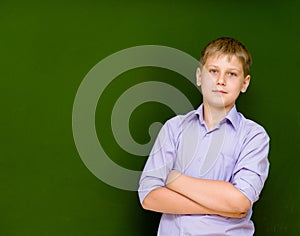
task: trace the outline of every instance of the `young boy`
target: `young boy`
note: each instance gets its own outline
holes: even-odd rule
[[[245,93],[250,82],[249,72],[252,61],[250,53],[239,41],[231,38],[223,37],[210,42],[202,51],[200,66],[196,71],[197,85],[202,87],[203,102],[199,108],[184,115],[177,116],[167,121],[161,130],[150,154],[140,180],[139,195],[141,203],[144,209],[163,213],[157,234],[161,236],[198,235],[229,235],[246,236],[254,234],[254,226],[251,217],[253,204],[258,198],[268,174],[269,166],[268,158],[269,144],[269,137],[262,127],[256,123],[246,118],[236,110],[235,102],[241,92]]]

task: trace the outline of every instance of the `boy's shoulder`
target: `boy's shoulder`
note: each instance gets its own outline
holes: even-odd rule
[[[179,114],[167,120],[164,125],[164,129],[166,130],[175,137],[178,137],[184,130],[193,128],[195,129],[199,124],[199,118],[197,110],[194,110],[190,111],[185,114]]]
[[[243,130],[243,133],[247,134],[251,133],[255,134],[259,133],[263,133],[267,135],[268,135],[267,132],[263,126],[259,123],[249,118],[245,117],[242,113],[238,112],[238,113],[240,117],[240,121],[239,130],[240,128],[242,132]]]
[[[179,114],[173,117],[166,121],[166,124],[173,126],[175,126],[179,127],[186,123],[188,123],[196,118],[198,118],[197,114],[197,110],[194,110],[190,111],[185,114]]]

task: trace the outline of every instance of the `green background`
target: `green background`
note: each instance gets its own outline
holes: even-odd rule
[[[300,35],[299,31],[300,15],[300,2],[291,0],[277,2],[269,1],[203,1],[106,1],[87,0],[37,1],[12,1],[0,0],[0,10],[1,100],[0,133],[1,137],[0,162],[0,235],[154,235],[158,226],[159,214],[144,211],[140,207],[136,193],[113,188],[99,180],[85,167],[76,149],[72,133],[72,106],[78,87],[89,70],[101,60],[115,52],[129,47],[146,44],[163,45],[176,48],[189,54],[198,59],[203,46],[215,37],[226,36],[235,37],[244,43],[252,53],[254,62],[251,73],[253,78],[249,91],[238,100],[238,108],[246,116],[263,125],[271,137],[270,161],[271,165],[270,174],[260,199],[254,206],[253,220],[256,226],[256,235],[300,235],[299,212],[300,191],[299,184],[300,162],[299,138],[300,124],[299,95]],[[96,128],[108,138],[98,137],[111,158],[118,164],[131,169],[141,170],[146,158],[134,157],[117,147],[106,124],[110,121],[107,116],[117,92],[141,81],[158,80],[174,83],[184,91],[189,91],[189,85],[182,84],[183,78],[173,72],[157,68],[140,68],[123,74],[110,85],[96,114]],[[132,118],[131,127],[134,138],[142,143],[148,140],[146,124],[159,120],[163,121],[174,114],[161,104],[150,103],[138,108]],[[186,92],[196,108],[200,103],[202,98],[194,91]]]

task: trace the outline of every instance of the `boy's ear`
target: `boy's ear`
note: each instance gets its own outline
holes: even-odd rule
[[[197,86],[201,86],[201,69],[198,67],[196,71],[196,82]]]
[[[251,79],[250,75],[247,75],[244,79],[241,90],[242,93],[245,93],[250,83],[250,79]]]

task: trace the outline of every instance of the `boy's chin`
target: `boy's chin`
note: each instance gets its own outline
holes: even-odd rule
[[[204,102],[204,106],[209,106],[207,107],[211,109],[218,110],[228,112],[234,105],[234,103],[225,103],[222,101],[217,101],[219,102],[213,101],[215,102],[205,103]]]

